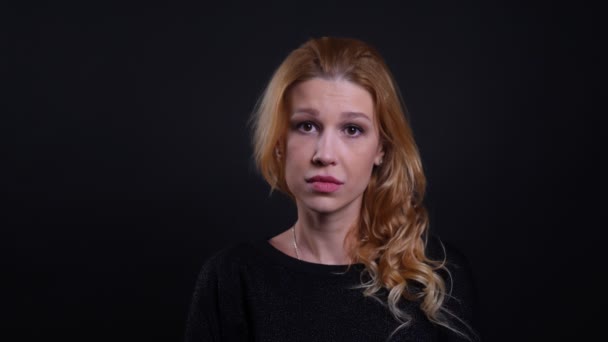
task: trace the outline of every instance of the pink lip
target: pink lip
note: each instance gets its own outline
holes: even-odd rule
[[[312,187],[315,191],[320,192],[329,193],[337,191],[343,183],[340,181],[330,176],[315,176],[305,180],[309,183],[312,183]]]
[[[312,182],[316,182],[331,183],[339,185],[343,184],[344,183],[338,180],[333,177],[329,176],[324,176],[319,175],[306,179],[306,181],[310,183]]]

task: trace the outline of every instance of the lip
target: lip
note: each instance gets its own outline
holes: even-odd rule
[[[306,182],[311,183],[319,182],[322,183],[330,183],[340,185],[344,183],[331,176],[329,176],[317,175],[310,178],[306,179]]]
[[[326,193],[331,193],[336,191],[340,188],[343,183],[335,178],[330,176],[317,175],[313,177],[306,179],[306,182],[310,183],[313,190],[317,192]]]

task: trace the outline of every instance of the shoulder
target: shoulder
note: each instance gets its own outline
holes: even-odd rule
[[[468,257],[456,246],[439,238],[438,236],[432,235],[427,239],[426,253],[429,258],[436,261],[443,262],[448,273],[446,281],[448,285],[458,285],[468,287],[473,287],[473,274]]]
[[[250,242],[237,242],[229,245],[213,253],[204,261],[200,272],[202,277],[225,274],[233,272],[244,266],[249,261],[255,258],[255,252],[254,243]]]
[[[438,272],[444,280],[446,285],[446,295],[445,308],[454,315],[459,318],[457,326],[464,322],[466,326],[474,328],[476,320],[475,316],[477,304],[477,291],[473,272],[468,257],[455,245],[442,240],[437,236],[429,236],[427,243],[427,256],[432,259],[437,261],[444,262],[445,268]],[[462,330],[468,330],[464,326]]]
[[[453,286],[455,290],[464,291],[474,291],[474,285],[473,272],[468,257],[456,246],[439,238],[438,236],[432,235],[427,239],[426,253],[429,258],[436,261],[443,262],[445,266],[445,271],[441,272],[449,291]]]
[[[254,253],[252,244],[247,242],[241,242],[229,245],[211,254],[203,263],[201,267],[195,284],[194,299],[201,307],[208,306],[216,302],[220,298],[229,297],[240,292],[241,278],[243,274],[243,270],[247,267],[247,262],[251,260]]]
[[[469,262],[467,256],[456,246],[441,239],[436,235],[430,235],[427,241],[426,253],[429,258],[439,261],[445,261],[447,266],[450,268],[459,269],[469,269]]]
[[[243,268],[253,253],[251,244],[243,242],[230,245],[210,255],[203,263],[198,276],[191,302],[186,331],[186,341],[220,341],[225,334],[222,327],[227,324],[240,327],[243,329],[235,329],[232,333],[246,332],[246,324],[242,322],[243,313],[241,304],[242,300],[242,284],[241,280]]]

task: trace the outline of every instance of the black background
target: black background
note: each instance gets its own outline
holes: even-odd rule
[[[598,77],[588,72],[600,63],[592,50],[598,44],[594,11],[581,5],[575,7],[536,2],[382,2],[328,4],[296,1],[279,5],[253,4],[136,6],[80,5],[13,6],[4,12],[3,32],[7,48],[2,54],[3,91],[2,138],[6,147],[2,161],[2,214],[3,270],[2,331],[26,340],[55,337],[85,341],[96,340],[176,341],[182,338],[185,317],[197,271],[207,256],[233,241],[274,235],[287,228],[295,219],[295,207],[279,193],[269,197],[268,188],[252,167],[247,119],[270,76],[288,52],[311,37],[330,35],[357,37],[375,45],[385,57],[402,90],[429,182],[427,204],[431,214],[431,230],[460,248],[470,258],[479,291],[479,330],[485,341],[533,341],[548,337],[558,340],[579,339],[591,329],[600,289],[597,262],[603,253],[598,247],[600,222],[592,217],[602,202],[593,199],[599,184],[591,180],[599,137],[590,131],[601,123],[590,100]]]

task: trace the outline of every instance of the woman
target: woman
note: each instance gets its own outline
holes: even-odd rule
[[[473,297],[470,275],[461,256],[447,248],[437,239],[428,236],[428,216],[423,204],[425,180],[417,148],[406,120],[397,87],[384,61],[375,49],[358,40],[326,37],[310,40],[289,54],[274,74],[252,117],[254,154],[258,168],[273,190],[278,189],[293,199],[297,207],[297,220],[293,226],[269,240],[235,245],[216,254],[205,263],[197,281],[186,332],[186,341],[412,341],[471,340],[476,336],[470,328],[471,318],[470,302]]]

